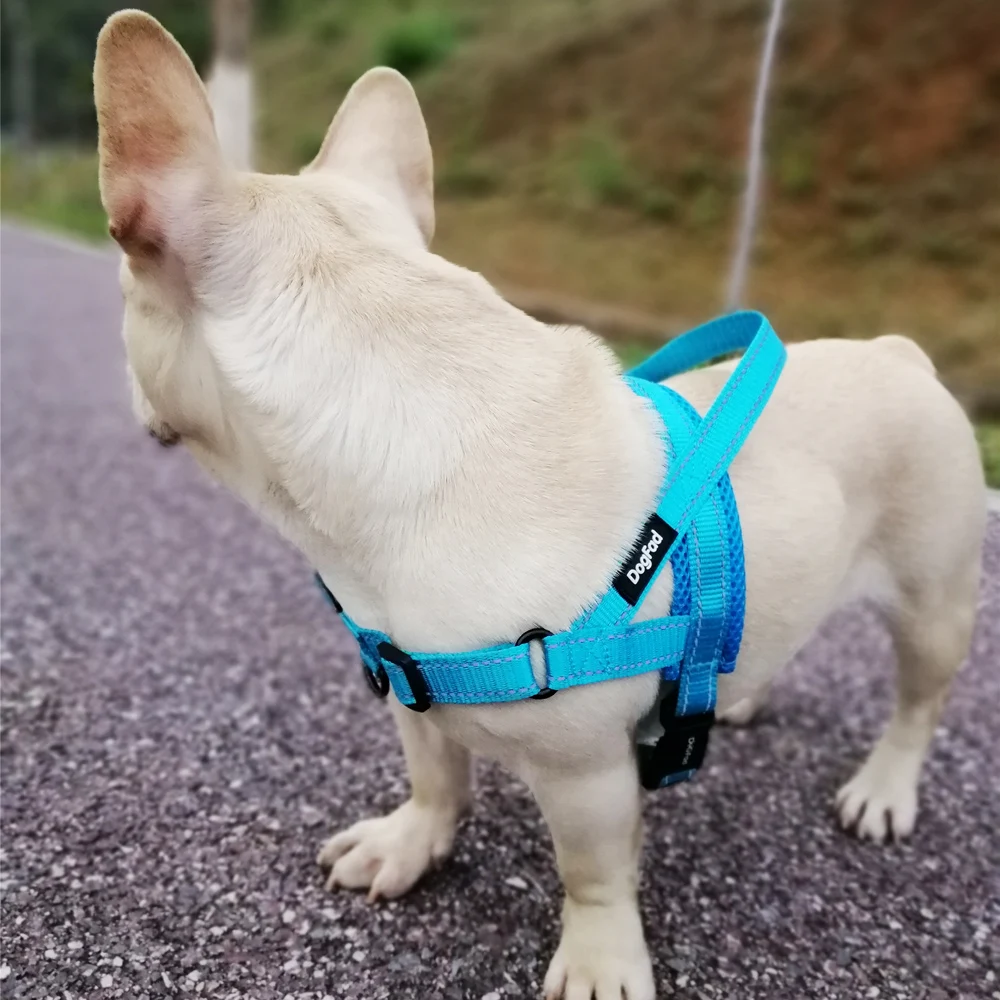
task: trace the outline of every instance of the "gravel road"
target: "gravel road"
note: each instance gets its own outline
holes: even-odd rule
[[[455,857],[404,900],[372,907],[351,893],[326,894],[313,858],[324,836],[359,817],[388,810],[405,796],[404,767],[388,714],[361,682],[351,642],[314,590],[307,565],[236,502],[207,481],[181,449],[161,450],[134,425],[126,401],[114,258],[5,226],[2,234],[3,948],[0,988],[4,997],[70,998],[191,996],[271,998],[534,998],[556,942],[559,896],[550,843],[526,789],[491,765],[480,764],[477,808],[460,833]],[[910,844],[883,848],[857,843],[835,829],[831,797],[870,745],[888,711],[891,677],[887,637],[867,612],[851,612],[828,624],[784,676],[762,721],[748,731],[718,731],[702,778],[648,800],[643,910],[663,998],[1000,999],[1000,518],[992,516],[979,624],[971,661],[959,677],[926,768],[921,821]]]

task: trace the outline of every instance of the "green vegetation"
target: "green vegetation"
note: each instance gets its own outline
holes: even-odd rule
[[[776,168],[778,182],[782,191],[792,198],[803,198],[815,193],[818,185],[818,169],[815,150],[811,144],[800,142],[784,149],[777,159]]]
[[[390,66],[412,79],[445,60],[455,46],[456,40],[456,30],[454,20],[445,14],[430,11],[412,13],[386,27],[378,42],[375,62]]]
[[[984,423],[977,427],[977,435],[988,485],[995,489],[1000,489],[1000,423]]]
[[[98,189],[96,153],[77,152],[70,150],[40,152],[29,157],[17,156],[6,150],[0,155],[0,204],[5,212],[46,226],[71,232],[89,239],[107,239],[107,220],[101,203]]]
[[[578,155],[577,166],[580,181],[595,204],[624,206],[630,202],[636,189],[636,183],[619,145],[612,136],[603,131],[594,130],[583,137]]]
[[[475,198],[487,196],[496,192],[500,187],[500,177],[494,166],[484,157],[455,155],[437,171],[436,184],[436,193],[440,196],[449,196],[457,198]]]
[[[921,250],[928,260],[950,266],[958,266],[976,261],[977,247],[968,237],[961,233],[942,229],[931,229],[922,236],[920,244]]]

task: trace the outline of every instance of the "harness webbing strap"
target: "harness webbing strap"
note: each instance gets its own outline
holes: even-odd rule
[[[687,612],[691,622],[686,644],[684,661],[679,678],[676,715],[698,714],[711,710],[715,701],[715,678],[726,629],[730,591],[737,583],[730,578],[726,524],[719,496],[714,490],[699,510],[685,536],[689,547],[690,576]],[[679,396],[673,395],[671,403],[677,416],[671,422],[676,450],[684,451],[701,423],[697,412]]]
[[[679,359],[689,368],[740,347],[747,347],[746,352],[699,426],[686,450],[678,453],[676,462],[668,471],[663,502],[659,505],[659,513],[679,534],[683,534],[698,509],[718,482],[750,432],[771,394],[784,365],[785,349],[766,319],[758,313],[744,311],[725,317],[713,324],[693,330],[667,345],[638,368],[632,378],[642,378],[644,371],[673,373]],[[699,351],[698,330],[705,330]]]
[[[671,616],[623,625],[613,630],[600,627],[573,630],[543,638],[548,688],[554,691],[607,679],[660,670],[665,677],[675,678],[687,643],[688,617]],[[407,654],[418,666],[433,701],[445,703],[507,702],[533,697],[545,690],[536,682],[531,665],[529,645],[502,644],[468,652]],[[391,641],[383,632],[361,628],[343,611],[341,617],[358,642],[366,669],[374,674],[383,668],[399,701],[411,705],[417,701],[404,668],[379,654],[378,645]]]
[[[688,614],[690,621],[685,652],[677,682],[661,685],[658,715],[663,732],[655,745],[640,744],[637,748],[641,781],[646,788],[658,788],[692,778],[704,757],[714,716],[716,681],[722,648],[727,637],[728,615],[734,594],[743,587],[742,567],[736,567],[729,557],[730,532],[720,495],[732,490],[725,474],[671,554],[674,582],[671,614]],[[687,401],[666,387],[656,387],[664,396],[657,400],[661,415],[671,430],[671,460],[688,448],[702,418]]]

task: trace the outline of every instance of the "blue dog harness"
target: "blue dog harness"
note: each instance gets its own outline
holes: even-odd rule
[[[742,533],[727,469],[770,397],[785,362],[785,349],[763,314],[744,310],[712,321],[674,339],[624,377],[630,388],[654,407],[660,418],[668,468],[655,508],[607,592],[566,630],[555,634],[541,627],[530,629],[513,642],[459,653],[404,652],[384,632],[359,626],[345,611],[317,574],[318,583],[358,643],[366,681],[379,698],[387,696],[390,686],[400,702],[415,711],[426,711],[433,703],[476,704],[547,698],[566,688],[655,671],[662,676],[658,715],[663,732],[655,743],[640,742],[636,750],[642,785],[653,789],[691,778],[703,761],[714,716],[717,674],[733,671],[741,641],[745,607],[745,580]],[[659,382],[738,349],[745,353],[704,418],[679,394]],[[637,623],[633,620],[651,586],[669,560],[675,578],[670,615]],[[540,687],[531,666],[531,642],[541,643],[547,677]]]

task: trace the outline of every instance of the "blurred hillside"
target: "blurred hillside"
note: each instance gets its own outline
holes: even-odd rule
[[[314,154],[337,103],[357,75],[374,63],[392,64],[412,78],[424,104],[436,153],[439,207],[437,250],[502,282],[697,321],[719,310],[740,187],[749,110],[768,5],[760,0],[263,0],[258,4],[255,47],[261,167],[294,171]],[[1000,2],[992,0],[791,0],[781,37],[768,125],[768,181],[749,295],[788,338],[908,332],[925,344],[952,381],[1000,385],[1000,27]],[[37,196],[38,180],[5,161],[4,206]],[[160,1],[155,12],[172,28],[172,14],[191,32],[190,4]],[[89,177],[91,163],[72,166]]]
[[[337,99],[360,71],[376,61],[394,64],[414,79],[425,105],[438,161],[439,250],[505,281],[627,304],[657,313],[699,320],[718,308],[740,185],[749,110],[767,5],[756,0],[500,0],[349,4],[299,0],[273,6],[258,49],[263,157],[268,168],[295,168],[315,152]],[[863,335],[892,328],[910,331],[932,346],[938,363],[957,376],[1000,378],[1000,4],[993,0],[812,0],[788,4],[769,116],[769,180],[750,298],[770,312],[787,335]]]

